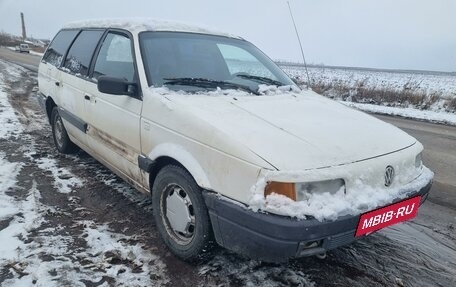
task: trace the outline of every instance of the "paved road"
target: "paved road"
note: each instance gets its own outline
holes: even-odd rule
[[[0,48],[0,58],[9,61],[14,62],[18,64],[35,72],[37,72],[39,61],[40,63],[40,57],[36,55],[25,53],[21,53],[13,51],[7,48],[1,47]]]

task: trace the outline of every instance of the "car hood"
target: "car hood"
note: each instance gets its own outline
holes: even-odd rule
[[[403,149],[414,144],[416,140],[401,130],[391,125],[364,113],[323,97],[313,92],[302,92],[298,94],[287,94],[271,96],[246,96],[242,97],[218,96],[180,96],[172,97],[174,102],[183,104],[187,112],[203,120],[233,140],[246,147],[278,170],[304,170],[345,164],[376,157]]]

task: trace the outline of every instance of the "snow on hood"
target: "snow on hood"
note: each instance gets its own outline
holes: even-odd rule
[[[169,91],[165,88],[153,89],[158,93],[163,95],[170,101],[184,105],[185,109],[221,131],[232,139],[238,142],[279,170],[304,170],[346,164],[371,158],[394,152],[412,145],[416,142],[414,138],[397,128],[373,117],[308,91],[300,92],[262,87],[262,92],[269,96],[252,96],[245,92],[219,89],[215,91],[189,95],[182,92]]]

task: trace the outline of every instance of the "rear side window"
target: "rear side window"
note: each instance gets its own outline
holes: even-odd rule
[[[93,76],[97,80],[99,76],[104,75],[125,79],[131,82],[134,80],[135,74],[135,70],[130,38],[124,35],[113,33],[108,33],[101,47],[95,64]]]
[[[87,75],[87,74],[92,57],[96,47],[103,33],[103,30],[89,30],[85,31],[82,31],[77,37],[70,49],[65,60],[64,67],[68,69],[75,74]]]
[[[55,66],[59,67],[62,62],[65,53],[76,35],[80,31],[76,30],[61,30],[55,37],[43,57],[43,60]]]

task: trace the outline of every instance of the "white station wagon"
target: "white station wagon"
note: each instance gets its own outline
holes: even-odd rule
[[[434,174],[421,163],[422,146],[417,140],[400,130],[373,117],[323,97],[307,89],[302,90],[270,59],[251,43],[237,36],[186,25],[145,19],[125,20],[114,19],[71,23],[58,32],[42,58],[39,68],[39,99],[49,118],[56,147],[62,153],[71,153],[80,147],[140,191],[151,193],[155,219],[159,233],[171,251],[184,260],[195,260],[215,240],[219,245],[250,257],[270,261],[282,261],[292,258],[323,254],[328,250],[344,245],[384,227],[414,217],[420,204],[426,199]]]

